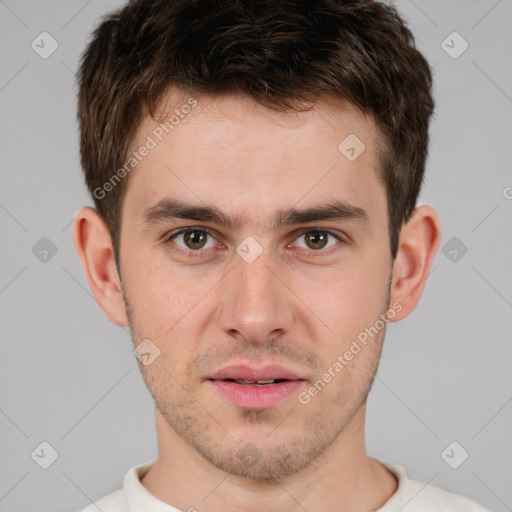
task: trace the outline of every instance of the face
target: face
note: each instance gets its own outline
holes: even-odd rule
[[[133,147],[144,146],[149,136],[157,143],[134,169],[123,205],[120,255],[123,290],[134,344],[150,354],[140,368],[157,407],[173,431],[208,462],[228,473],[257,478],[278,478],[301,470],[327,450],[352,423],[363,406],[377,368],[389,312],[389,287],[392,265],[389,245],[385,186],[377,177],[376,129],[372,122],[354,109],[318,102],[312,112],[278,113],[257,105],[249,99],[233,95],[220,98],[197,98],[198,103],[159,141],[158,123],[147,119],[139,128]],[[339,144],[353,133],[366,147],[355,160],[349,148]],[[178,214],[177,202],[194,208]]]

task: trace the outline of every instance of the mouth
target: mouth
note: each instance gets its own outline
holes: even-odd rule
[[[262,379],[254,381],[250,381],[241,379],[222,379],[226,382],[233,382],[240,385],[249,386],[256,386],[258,387],[271,385],[290,381],[287,379]]]
[[[271,365],[259,369],[246,366],[240,365],[226,367],[205,380],[222,398],[237,407],[245,409],[261,410],[276,407],[286,398],[295,393],[307,383],[307,379],[297,373],[280,366]]]
[[[263,384],[271,384],[275,381],[305,380],[305,377],[297,372],[282,366],[273,364],[258,368],[242,364],[237,365],[230,365],[223,368],[207,378],[209,380],[222,380],[233,381],[242,384],[252,384],[256,383]]]

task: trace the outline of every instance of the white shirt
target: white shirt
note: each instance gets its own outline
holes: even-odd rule
[[[398,487],[396,491],[384,505],[374,512],[491,512],[476,502],[464,496],[449,492],[441,488],[420,481],[409,479],[403,466],[386,462],[381,459],[377,459],[384,465],[397,477]],[[141,484],[140,479],[156,461],[151,461],[131,468],[125,475],[123,489],[118,490],[98,500],[79,512],[82,512],[130,512],[185,512],[161,501],[155,497]]]

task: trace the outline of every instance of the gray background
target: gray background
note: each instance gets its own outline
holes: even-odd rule
[[[116,1],[83,0],[35,1],[0,0],[0,70],[1,163],[0,218],[2,233],[0,279],[2,351],[0,377],[0,512],[73,511],[120,487],[127,468],[156,457],[157,450],[152,399],[140,376],[128,331],[110,323],[92,297],[71,238],[71,222],[78,207],[92,203],[84,185],[79,162],[75,75],[78,59],[99,16],[122,4]],[[411,476],[468,496],[495,511],[512,510],[512,388],[511,384],[512,276],[512,175],[512,0],[449,1],[403,0],[396,2],[434,69],[437,112],[431,128],[432,141],[426,183],[420,201],[433,205],[440,214],[446,255],[439,249],[419,307],[404,321],[389,326],[379,372],[368,401],[367,448],[370,455],[404,465]],[[453,470],[440,455],[455,440],[470,454],[468,460]],[[44,60],[30,46],[43,30],[49,32],[60,46]],[[441,43],[456,30],[470,45],[457,59],[447,54]],[[51,444],[60,456],[47,470],[38,465],[50,452],[30,457],[43,440]],[[461,50],[461,41],[447,39],[452,52]],[[56,246],[56,254],[40,252],[49,245],[46,237]],[[460,447],[450,453],[452,464],[462,457]],[[462,257],[461,244],[468,248]]]

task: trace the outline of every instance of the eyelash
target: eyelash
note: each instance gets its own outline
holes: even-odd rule
[[[179,231],[171,233],[164,238],[164,243],[171,242],[176,237],[182,234],[193,231],[199,231],[207,234],[215,239],[214,234],[209,230],[205,228],[193,227],[188,227],[188,228],[179,230]],[[193,258],[204,257],[204,252],[210,250],[208,249],[195,251],[184,249],[173,243],[174,247],[169,246],[173,252],[184,256],[188,258]],[[317,228],[302,228],[296,238],[297,238],[307,233],[315,232],[326,233],[332,236],[342,243],[347,243],[347,241],[340,236],[330,230]],[[316,251],[312,250],[306,251],[307,255],[310,255],[314,257],[323,256],[336,246],[333,246],[328,249],[324,250],[321,249]]]

